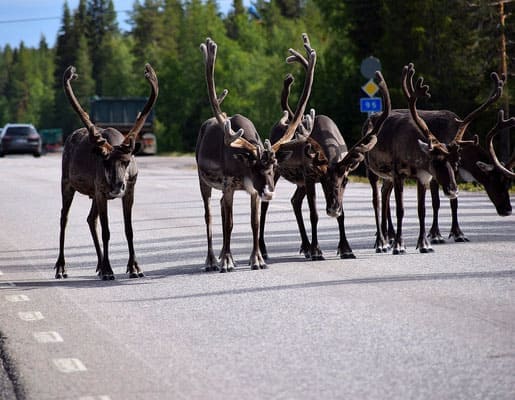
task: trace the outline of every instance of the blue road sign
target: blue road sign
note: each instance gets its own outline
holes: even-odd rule
[[[382,99],[378,97],[367,97],[365,98],[360,98],[360,112],[372,113],[376,112],[380,112],[382,109]]]

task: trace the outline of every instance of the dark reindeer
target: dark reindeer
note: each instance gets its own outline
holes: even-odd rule
[[[496,73],[492,73],[493,89],[486,101],[461,120],[456,114],[448,110],[426,111],[417,112],[427,124],[429,128],[441,142],[449,143],[456,139],[461,142],[459,166],[459,174],[462,179],[468,181],[476,181],[483,185],[498,214],[502,216],[510,215],[512,210],[509,193],[510,180],[495,168],[493,161],[488,151],[479,145],[479,140],[476,134],[473,141],[462,141],[468,127],[484,110],[501,96],[505,80],[500,78]],[[433,244],[444,243],[438,224],[438,214],[440,206],[439,187],[437,180],[432,180],[430,184],[433,212],[433,221],[428,236]],[[453,237],[456,242],[469,241],[460,228],[457,215],[458,199],[453,197],[450,201],[452,222],[449,238]],[[384,218],[388,218],[387,225],[387,232],[383,230],[383,234],[393,239],[394,233],[389,210],[389,204],[386,204],[387,211],[383,216],[382,227],[386,226]],[[388,196],[393,187],[390,181],[385,181],[382,190],[383,195]]]
[[[280,148],[291,140],[302,122],[304,110],[311,91],[316,60],[316,54],[314,50],[310,54],[304,89],[294,117],[288,124],[281,139],[272,146],[268,140],[263,144],[254,124],[247,118],[239,114],[229,117],[222,111],[220,106],[228,90],[223,91],[221,96],[217,97],[214,74],[217,46],[209,37],[201,46],[205,63],[205,75],[210,103],[214,116],[202,124],[196,146],[196,155],[201,193],[204,205],[208,248],[205,271],[216,271],[225,272],[232,271],[236,266],[230,248],[230,241],[233,224],[233,198],[235,190],[246,190],[251,196],[251,224],[253,236],[253,247],[250,258],[250,266],[254,270],[267,268],[258,244],[259,228],[259,207],[260,199],[265,202],[270,201],[274,194],[274,172],[277,161],[276,154]],[[217,261],[213,251],[211,221],[210,200],[213,187],[223,192],[221,200],[221,211],[223,230],[223,244],[220,256],[220,266],[217,265]]]
[[[148,63],[145,67],[145,77],[151,85],[151,94],[143,110],[138,115],[133,127],[126,136],[112,128],[99,128],[92,123],[88,114],[84,111],[73,93],[70,82],[78,77],[73,66],[68,67],[63,76],[64,90],[73,108],[86,127],[74,131],[67,139],[63,150],[61,183],[62,203],[60,226],[59,256],[55,265],[57,279],[68,278],[65,266],[64,248],[65,232],[69,210],[76,191],[92,198],[92,204],[87,220],[98,257],[97,272],[103,280],[114,280],[114,275],[110,263],[108,254],[109,230],[107,201],[116,198],[122,198],[125,232],[127,238],[129,253],[127,272],[131,278],[136,278],[144,275],[136,260],[133,243],[132,210],[137,172],[137,166],[133,155],[135,151],[135,140],[155,102],[158,94],[158,82],[155,72]],[[103,253],[100,247],[97,231],[97,221],[99,217],[102,231]]]
[[[376,142],[376,135],[390,111],[390,101],[387,86],[381,74],[377,71],[376,76],[383,96],[385,100],[385,111],[378,116],[376,122],[358,142],[349,150],[336,124],[328,117],[324,115],[317,115],[314,119],[314,124],[311,134],[306,141],[298,141],[287,148],[293,154],[288,158],[283,158],[279,161],[276,182],[281,176],[298,186],[291,200],[301,237],[300,253],[312,260],[323,260],[322,252],[319,246],[317,232],[318,216],[316,208],[316,194],[315,183],[321,183],[326,201],[326,211],[329,216],[337,219],[339,230],[339,241],[337,253],[343,259],[355,257],[345,235],[343,204],[343,196],[348,180],[348,174],[355,169],[364,158],[364,154],[372,149]],[[281,99],[281,106],[286,112],[289,119],[293,119],[293,114],[288,104],[288,98],[293,81],[293,77],[287,76],[284,81]],[[264,257],[268,256],[264,237],[264,229],[268,204],[262,203],[260,228],[260,247]],[[310,242],[307,236],[302,214],[302,202],[307,195],[310,215],[312,238]],[[270,135],[272,143],[279,139],[281,131],[276,124]],[[304,60],[300,63],[306,68],[308,63]]]
[[[404,214],[403,195],[404,179],[413,177],[417,182],[418,212],[420,226],[417,247],[422,254],[433,251],[425,235],[425,198],[426,188],[433,178],[442,186],[445,195],[452,199],[457,197],[458,191],[454,171],[457,167],[460,146],[462,141],[459,135],[455,135],[454,139],[447,142],[440,142],[416,110],[416,101],[422,97],[429,97],[429,87],[423,84],[423,79],[419,78],[414,87],[413,82],[414,68],[411,64],[403,68],[402,79],[402,88],[409,104],[409,113],[404,110],[394,110],[384,123],[382,128],[378,135],[378,144],[367,154],[366,161],[369,179],[372,188],[376,227],[376,252],[386,251],[388,247],[384,235],[385,227],[380,225],[380,219],[378,182],[379,177],[391,182],[395,192],[397,225],[393,246],[393,254],[402,254],[406,252],[402,234],[402,222]],[[391,192],[383,190],[382,214],[385,215],[388,211],[389,196]],[[365,124],[364,129],[374,120],[376,116],[372,116]]]

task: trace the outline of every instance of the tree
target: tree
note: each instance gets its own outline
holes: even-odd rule
[[[104,79],[108,78],[104,71],[110,63],[116,63],[120,60],[109,58],[109,53],[105,51],[107,46],[103,41],[112,40],[113,36],[119,33],[118,25],[116,21],[116,14],[112,0],[88,0],[86,11],[88,23],[85,30],[86,36],[88,40],[88,45],[92,63],[92,74],[95,78],[96,82],[95,87],[95,93],[99,95],[103,95]]]

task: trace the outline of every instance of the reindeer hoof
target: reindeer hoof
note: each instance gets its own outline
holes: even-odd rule
[[[430,248],[420,248],[419,251],[421,253],[431,253],[435,251],[433,249],[429,247]]]
[[[138,278],[139,276],[139,274],[135,272],[131,272],[133,273],[130,273],[129,277],[132,279],[134,278]]]
[[[146,275],[144,273],[140,271],[139,273],[138,271],[138,277],[143,277]]]
[[[214,265],[212,266],[206,266],[204,270],[206,272],[216,272],[220,271],[220,268],[218,266]]]
[[[311,261],[321,261],[325,260],[325,259],[322,254],[313,254],[311,257]]]
[[[110,274],[105,274],[107,275],[102,275],[101,277],[103,281],[111,280],[115,280],[115,279],[114,275]]]
[[[260,266],[256,264],[251,266],[251,270],[259,270],[260,268]]]

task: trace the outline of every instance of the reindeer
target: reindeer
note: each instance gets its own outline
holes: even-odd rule
[[[314,119],[314,124],[311,134],[306,141],[298,141],[287,148],[293,155],[288,158],[284,158],[279,162],[276,183],[281,175],[290,182],[296,184],[297,188],[291,200],[301,237],[300,253],[310,260],[323,260],[323,255],[318,242],[317,230],[318,216],[316,208],[316,195],[315,184],[319,182],[322,186],[326,201],[326,211],[329,216],[337,219],[339,230],[339,241],[337,253],[342,259],[355,258],[345,234],[343,205],[343,194],[348,181],[348,174],[355,169],[364,158],[364,154],[371,150],[376,142],[376,135],[390,111],[390,100],[387,86],[380,72],[376,72],[376,78],[385,101],[385,111],[381,113],[376,122],[358,142],[349,151],[337,126],[332,119],[324,115],[317,115]],[[286,112],[289,119],[293,119],[293,114],[288,104],[288,98],[293,81],[293,77],[289,74],[284,80],[281,98],[281,106]],[[263,202],[261,206],[260,237],[260,247],[264,257],[268,257],[264,236],[264,229],[268,204]],[[307,235],[302,214],[302,202],[307,195],[308,200],[312,235],[311,244]],[[282,130],[279,124],[274,127],[270,135],[272,143],[279,139]],[[307,63],[302,56],[296,55],[306,69]]]
[[[479,145],[479,139],[476,134],[471,142],[462,140],[471,122],[477,118],[480,113],[501,96],[505,78],[501,79],[494,71],[491,75],[493,83],[493,90],[484,103],[474,110],[463,119],[458,118],[456,114],[448,110],[428,111],[419,111],[419,115],[423,118],[431,130],[440,141],[449,143],[456,139],[461,142],[459,166],[459,175],[466,181],[477,181],[483,185],[489,197],[496,208],[498,214],[502,216],[510,215],[512,210],[509,194],[510,180],[494,168],[492,159],[488,151]],[[433,221],[428,236],[433,244],[444,243],[438,224],[438,214],[440,206],[439,187],[437,180],[432,180],[430,184],[433,212]],[[457,216],[458,198],[450,199],[452,222],[449,238],[453,237],[456,242],[465,242],[469,239],[463,233],[459,225]],[[383,234],[390,238],[394,238],[394,232],[389,211],[389,204],[386,204],[387,212],[383,214],[382,227],[387,226],[387,233],[383,230]],[[385,180],[382,190],[383,195],[389,197],[392,187],[391,182]],[[383,218],[389,218],[386,223]]]
[[[293,138],[303,119],[304,110],[311,91],[316,60],[316,52],[311,50],[303,93],[294,117],[287,125],[283,137],[272,146],[268,140],[263,143],[253,123],[247,118],[239,114],[229,117],[222,111],[220,106],[228,91],[224,90],[220,97],[217,96],[214,75],[217,46],[215,42],[209,38],[200,46],[205,62],[205,75],[210,103],[214,116],[203,123],[200,130],[196,146],[196,156],[201,194],[204,205],[208,249],[205,264],[205,271],[231,272],[236,266],[230,248],[230,241],[233,224],[233,198],[235,190],[244,190],[251,195],[251,225],[253,236],[253,247],[250,258],[251,269],[255,270],[267,268],[258,244],[259,226],[259,208],[260,198],[264,203],[273,199],[275,185],[274,176],[277,160],[276,153]],[[219,266],[213,251],[210,203],[212,188],[222,190],[221,209],[223,232],[223,242]],[[283,156],[288,156],[289,152],[283,152]],[[311,123],[305,122],[308,127]]]
[[[63,76],[64,90],[73,108],[85,126],[73,132],[67,139],[63,150],[61,187],[62,203],[60,222],[60,231],[59,254],[55,267],[56,271],[55,279],[68,278],[65,266],[64,248],[65,232],[69,210],[76,191],[92,198],[92,205],[87,219],[98,258],[96,273],[104,280],[114,280],[114,275],[110,263],[108,253],[109,232],[107,201],[116,198],[122,198],[125,232],[128,242],[129,256],[127,272],[131,278],[143,277],[144,275],[136,260],[133,243],[132,210],[137,172],[137,166],[133,155],[135,151],[135,139],[141,129],[157,98],[158,92],[158,81],[155,73],[150,64],[145,65],[145,76],[151,87],[151,94],[142,111],[138,115],[133,127],[126,136],[113,128],[99,128],[92,123],[88,114],[84,111],[73,93],[70,82],[78,77],[74,66],[68,67]],[[100,247],[97,232],[97,221],[99,217],[102,231],[103,253]]]
[[[369,180],[372,187],[375,217],[377,233],[375,246],[377,252],[386,251],[388,247],[383,234],[385,227],[380,225],[379,214],[379,200],[378,181],[379,177],[390,182],[395,191],[396,204],[397,228],[393,245],[393,254],[404,254],[406,250],[402,234],[402,222],[404,214],[403,197],[404,179],[409,178],[417,179],[418,213],[420,226],[417,247],[422,254],[433,251],[425,235],[425,190],[433,178],[442,186],[445,195],[452,199],[459,195],[454,172],[457,167],[460,147],[463,142],[458,134],[451,140],[447,142],[440,142],[416,110],[416,101],[422,97],[429,97],[429,87],[423,83],[423,79],[419,78],[415,86],[413,84],[413,76],[415,72],[413,64],[403,67],[402,78],[402,88],[409,104],[409,114],[404,110],[393,110],[391,114],[386,120],[378,136],[378,143],[367,155],[366,160]],[[388,212],[387,207],[391,190],[383,191],[383,216]],[[364,124],[364,130],[372,123],[376,117],[372,115]]]

